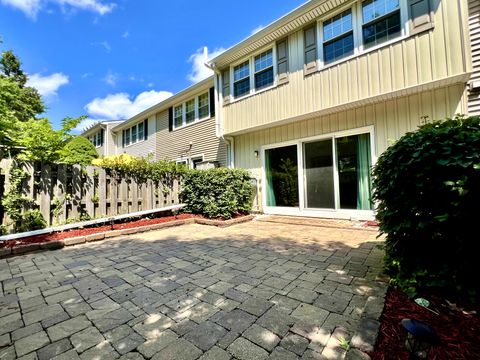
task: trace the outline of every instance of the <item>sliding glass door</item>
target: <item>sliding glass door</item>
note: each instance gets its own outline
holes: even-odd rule
[[[305,208],[314,208],[335,209],[334,169],[332,139],[313,142],[304,143],[304,161],[305,183]]]
[[[298,165],[297,145],[288,146],[265,150],[266,195],[266,205],[270,207],[299,207]]]
[[[338,211],[369,211],[374,209],[371,199],[371,177],[372,157],[371,132],[347,132],[316,140],[300,141],[293,145],[264,149],[265,171],[265,204],[273,213],[277,207],[282,214],[287,211],[292,213],[312,210],[316,213]]]

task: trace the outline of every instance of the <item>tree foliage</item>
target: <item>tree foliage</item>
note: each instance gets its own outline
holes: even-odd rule
[[[85,166],[91,165],[92,160],[98,158],[98,155],[94,145],[87,139],[81,136],[76,136],[71,140],[61,149],[59,154],[60,156],[59,161],[62,163],[72,165],[77,164]]]
[[[20,124],[20,134],[16,142],[21,148],[18,158],[25,161],[34,161],[55,163],[59,161],[62,156],[63,149],[74,136],[71,132],[85,117],[73,118],[66,117],[62,122],[62,127],[59,131],[53,129],[48,119],[30,120]]]
[[[374,199],[378,204],[377,216],[381,231],[386,234],[386,267],[394,282],[413,292],[416,288],[433,287],[446,290],[451,294],[474,296],[480,294],[480,283],[475,277],[477,270],[476,234],[480,200],[480,117],[467,118],[458,117],[441,122],[435,122],[421,126],[418,131],[407,134],[381,155],[373,171],[374,181]]]

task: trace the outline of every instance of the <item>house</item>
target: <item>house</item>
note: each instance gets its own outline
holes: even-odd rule
[[[112,133],[112,129],[119,124],[123,122],[123,120],[116,120],[114,121],[105,121],[99,122],[88,128],[84,130],[81,136],[86,137],[96,148],[97,152],[99,156],[106,156],[115,154],[116,151],[115,146],[115,141],[114,137]]]
[[[311,0],[210,60],[209,66],[215,70],[215,86],[217,109],[217,134],[230,144],[234,167],[249,169],[258,180],[262,210],[269,214],[277,214],[366,219],[373,218],[372,192],[370,170],[377,158],[394,141],[424,122],[466,113],[479,111],[477,85],[479,79],[469,82],[473,68],[471,46],[475,45],[475,70],[479,70],[478,0]],[[470,14],[470,26],[476,26],[469,37],[469,6],[477,15]]]
[[[227,165],[227,143],[216,136],[216,125],[213,80],[212,76],[192,86],[157,104],[113,128],[112,133],[115,140],[115,154],[127,153],[133,156],[151,157],[155,160],[167,159],[186,164],[193,168],[207,168]]]
[[[476,0],[468,0],[469,12],[469,22],[470,42],[472,57],[473,72],[468,85],[469,96],[468,101],[468,113],[471,115],[475,115],[480,116],[480,1]]]

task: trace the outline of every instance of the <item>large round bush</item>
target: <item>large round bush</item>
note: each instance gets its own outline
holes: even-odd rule
[[[377,215],[381,231],[386,234],[386,268],[395,283],[410,291],[431,286],[452,295],[474,297],[480,294],[480,281],[477,277],[480,257],[477,246],[480,240],[477,220],[480,224],[480,117],[457,118],[423,125],[416,132],[408,133],[381,155],[373,171],[374,183],[374,200],[378,203]]]

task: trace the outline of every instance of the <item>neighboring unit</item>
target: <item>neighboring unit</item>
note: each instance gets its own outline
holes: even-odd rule
[[[217,117],[219,136],[230,138],[233,146],[235,167],[248,169],[259,179],[262,208],[265,213],[363,219],[374,218],[370,171],[377,158],[393,142],[422,123],[468,113],[468,96],[473,112],[478,95],[468,83],[472,70],[472,57],[470,48],[468,2],[463,0],[313,0],[303,5],[211,60],[209,64],[214,69],[218,108]],[[472,45],[475,49],[475,66],[478,71],[478,0],[470,3],[472,29]]]
[[[112,155],[116,153],[115,142],[114,137],[112,133],[112,129],[116,126],[123,122],[123,120],[116,120],[114,121],[107,121],[99,122],[84,131],[81,135],[89,140],[96,148],[97,152],[99,156],[105,156]]]
[[[113,129],[114,138],[116,138],[116,154],[127,153],[134,156],[150,156],[157,161],[165,159],[187,164],[193,168],[207,168],[227,165],[227,147],[226,142],[216,136],[215,107],[213,83],[213,76],[186,89],[124,122]]]

